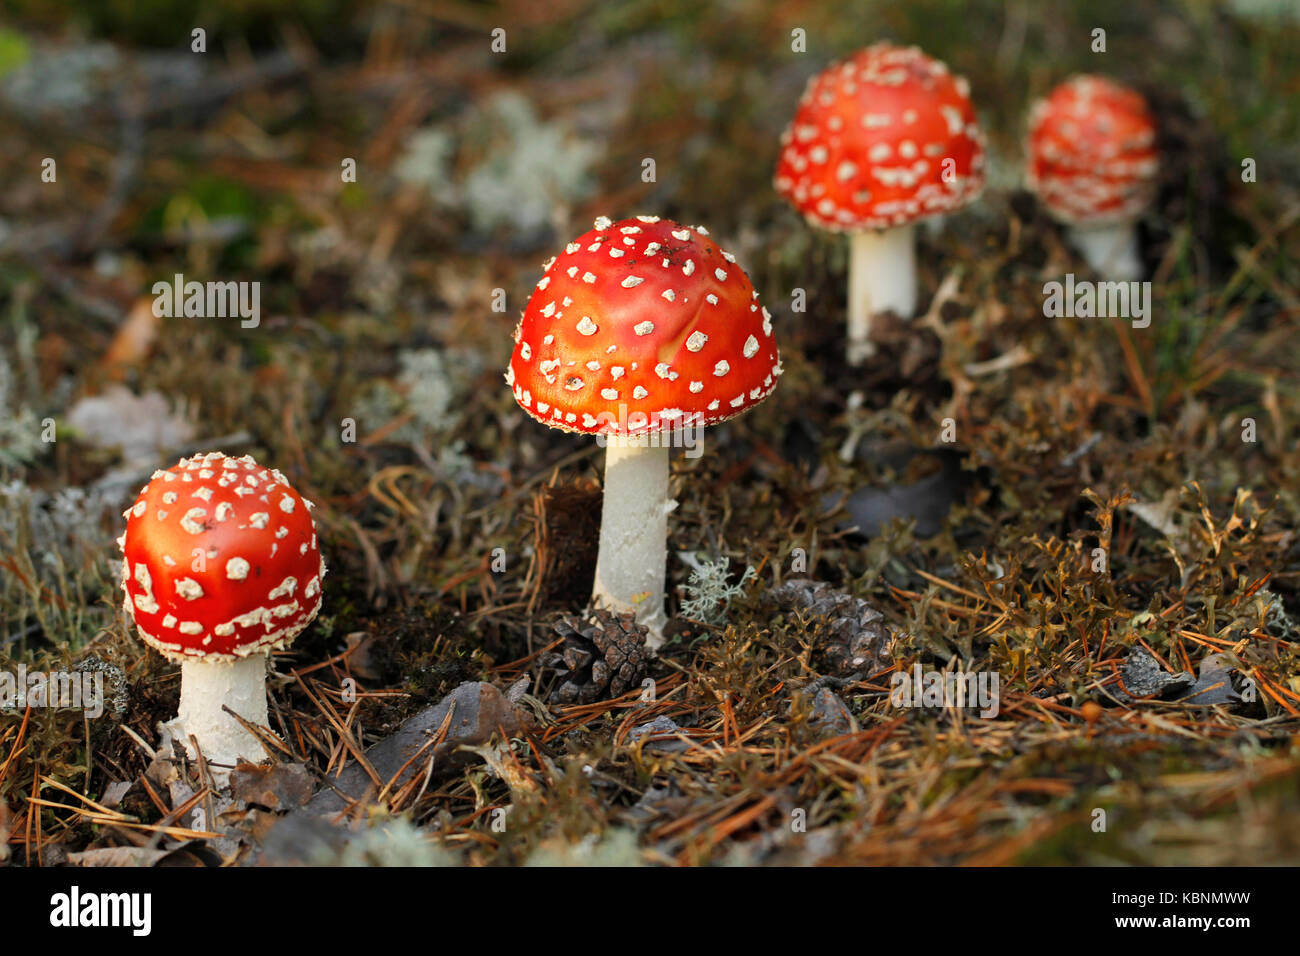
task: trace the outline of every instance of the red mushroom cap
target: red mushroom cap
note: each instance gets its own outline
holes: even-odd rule
[[[1070,224],[1100,224],[1137,217],[1151,200],[1158,164],[1155,124],[1143,98],[1135,91],[1101,76],[1075,76],[1055,88],[1047,98],[1031,106],[1027,149],[1028,159],[1027,183],[1054,216]]]
[[[684,227],[667,220],[645,216],[613,222],[604,217],[547,264],[515,333],[515,346],[505,378],[519,404],[538,421],[567,431],[628,435],[667,430],[680,425],[710,425],[746,411],[768,396],[782,371],[769,313],[759,305],[751,282],[732,257],[712,241],[703,227]]]
[[[984,145],[965,79],[951,75],[946,65],[916,49],[877,44],[829,67],[809,81],[791,124],[782,134],[782,149],[774,179],[775,188],[814,226],[835,231],[884,229],[953,210],[976,198],[984,186]]]
[[[171,469],[157,471],[126,513],[126,532],[122,535],[124,607],[134,620],[143,640],[170,658],[198,657],[226,660],[267,652],[288,644],[315,616],[321,604],[321,584],[325,571],[307,501],[299,496],[280,472],[260,466],[248,455],[237,459],[215,452],[181,460]]]

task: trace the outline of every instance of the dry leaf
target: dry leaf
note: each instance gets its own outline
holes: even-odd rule
[[[79,853],[68,853],[68,860],[71,865],[83,867],[151,867],[167,856],[169,851],[130,846],[122,846],[87,850]]]
[[[166,399],[156,391],[137,396],[123,385],[111,385],[100,395],[82,398],[68,411],[67,423],[79,432],[86,443],[99,448],[120,448],[126,462],[151,461],[190,440],[195,432],[189,422],[172,412]]]
[[[231,793],[235,800],[273,810],[286,810],[303,805],[312,796],[313,784],[311,776],[302,764],[290,763],[263,766],[245,763],[239,765],[231,772],[230,781]]]
[[[125,371],[123,366],[135,365],[145,360],[156,337],[160,319],[154,314],[152,297],[141,297],[134,304],[125,322],[121,325],[101,360],[110,377],[120,377]]]

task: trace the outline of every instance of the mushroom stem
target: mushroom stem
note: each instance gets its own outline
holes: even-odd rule
[[[662,644],[665,622],[664,597],[667,551],[667,515],[676,504],[668,499],[669,453],[666,435],[631,438],[607,437],[601,528],[592,602],[620,613],[634,611],[638,622],[648,627],[647,647],[654,651]]]
[[[1081,254],[1090,267],[1107,279],[1118,281],[1130,281],[1140,279],[1143,273],[1135,220],[1127,220],[1103,225],[1074,225],[1069,228],[1069,237],[1072,244]]]
[[[871,319],[874,314],[893,310],[900,318],[909,319],[914,315],[917,297],[916,286],[914,224],[907,224],[880,231],[862,230],[851,234],[848,305],[849,364],[860,364],[876,351],[870,340]]]
[[[181,740],[192,757],[196,756],[189,738],[193,735],[207,762],[227,766],[213,768],[214,777],[221,781],[241,758],[254,762],[265,760],[268,756],[262,743],[229,714],[222,710],[223,705],[250,723],[264,727],[268,725],[266,686],[266,655],[259,653],[233,661],[211,661],[200,658],[185,658],[181,666],[181,697],[178,716],[166,725],[175,738]]]

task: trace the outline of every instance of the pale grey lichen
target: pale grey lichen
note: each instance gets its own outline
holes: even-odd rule
[[[350,835],[343,847],[320,847],[313,851],[308,863],[314,866],[367,867],[449,867],[458,865],[457,857],[432,841],[427,833],[417,828],[403,816],[376,821]]]
[[[1265,586],[1255,593],[1256,606],[1265,608],[1265,625],[1269,632],[1283,637],[1289,641],[1294,641],[1300,633],[1300,625],[1289,615],[1281,598]]]
[[[394,174],[404,182],[422,187],[438,205],[463,210],[475,231],[486,234],[508,228],[515,241],[535,241],[551,230],[563,210],[591,196],[596,185],[590,170],[601,153],[600,145],[574,133],[565,123],[542,121],[529,98],[515,92],[501,92],[467,115],[455,134],[442,127],[419,130],[408,141],[406,151],[394,166]],[[454,171],[454,158],[458,151],[469,170],[458,183]]]
[[[98,597],[115,588],[121,562],[112,558],[117,552],[111,531],[121,506],[99,491],[70,488],[48,493],[16,480],[0,484],[0,551],[14,561],[13,573],[0,574],[0,640],[39,631],[49,643],[76,647],[90,638],[111,612],[109,606],[98,601]]]
[[[31,409],[18,403],[13,373],[6,357],[0,353],[0,468],[16,469],[26,466],[36,459],[48,446],[41,438],[42,422]]]
[[[487,104],[485,122],[503,126],[506,136],[467,177],[463,191],[474,228],[487,233],[503,225],[525,233],[537,233],[550,226],[556,208],[571,205],[589,196],[594,186],[589,170],[599,152],[594,144],[571,137],[563,125],[540,122],[530,101],[516,93],[502,93]]]
[[[0,541],[21,546],[45,564],[62,563],[80,564],[83,559],[96,557],[106,542],[111,544],[111,535],[100,528],[104,518],[113,516],[114,503],[95,493],[79,488],[67,488],[51,493],[31,488],[19,480],[0,484]]]
[[[712,561],[700,561],[690,554],[681,552],[681,557],[691,568],[689,580],[684,586],[687,597],[682,601],[681,612],[684,617],[711,625],[725,624],[727,603],[744,594],[746,585],[754,579],[756,571],[747,565],[738,583],[730,584],[730,559],[725,557]]]
[[[574,843],[558,837],[544,841],[527,858],[524,865],[528,867],[632,867],[646,865],[638,845],[635,833],[628,828],[612,828],[602,833],[590,833]]]
[[[461,419],[461,409],[474,380],[482,370],[482,357],[468,350],[427,348],[402,352],[398,357],[400,370],[394,381],[377,381],[363,395],[358,405],[357,418],[364,432],[371,432],[406,414],[409,419],[387,433],[386,441],[409,445],[424,453],[442,475],[455,476],[473,469],[472,460],[464,454],[464,443],[450,438]]]
[[[110,42],[28,41],[9,30],[8,69],[0,80],[0,98],[12,111],[22,114],[60,114],[65,116],[117,109],[125,98],[153,105],[162,93],[179,101],[202,93],[210,73],[204,56],[195,56],[188,50],[129,51]],[[14,50],[14,37],[26,48]]]
[[[406,407],[413,413],[416,426],[424,431],[442,432],[454,426],[456,417],[452,412],[452,406],[456,393],[453,369],[439,349],[423,349],[403,353],[398,357],[402,368],[397,380],[404,391]],[[457,380],[461,377],[461,372],[455,372]]]
[[[455,153],[455,140],[444,128],[431,127],[415,131],[407,142],[405,151],[394,166],[394,174],[405,183],[424,188],[436,203],[446,206],[457,205],[459,193],[452,174],[452,164]]]
[[[116,47],[109,43],[61,46],[46,44],[5,77],[0,87],[3,97],[12,107],[23,112],[75,112],[89,107],[114,71],[121,70],[122,58]]]

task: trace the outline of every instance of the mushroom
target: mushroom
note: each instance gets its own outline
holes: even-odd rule
[[[918,220],[947,213],[976,198],[984,186],[984,145],[965,79],[951,75],[947,66],[916,49],[876,43],[810,79],[792,121],[781,137],[782,149],[774,177],[774,186],[813,226],[850,234],[848,313],[848,360],[858,365],[874,351],[869,339],[871,315],[890,310],[905,319],[913,317],[917,302],[914,225]]]
[[[560,430],[597,435],[606,448],[604,499],[592,602],[618,612],[632,611],[649,630],[647,646],[656,649],[663,641],[667,514],[677,504],[668,498],[669,448],[674,439],[741,414],[768,397],[782,371],[770,316],[759,304],[751,282],[733,258],[710,239],[704,227],[686,227],[651,215],[614,222],[604,217],[547,263],[514,334],[515,345],[505,378],[520,406],[536,420]]]
[[[268,718],[265,684],[268,654],[289,644],[310,622],[319,610],[324,569],[310,508],[279,471],[262,467],[249,456],[235,459],[218,451],[181,460],[170,469],[156,471],[125,515],[127,528],[121,539],[124,606],[144,642],[181,665],[181,697],[178,716],[165,726],[194,755],[191,734],[220,781],[241,757],[258,763],[267,756],[261,741],[223,710],[225,706],[251,724],[266,727]]]
[[[1070,240],[1091,267],[1109,279],[1131,281],[1143,275],[1135,226],[1154,195],[1158,160],[1155,125],[1144,99],[1137,92],[1104,77],[1083,75],[1070,78],[1032,106],[1029,123],[1027,184],[1053,217],[1067,226]]]

